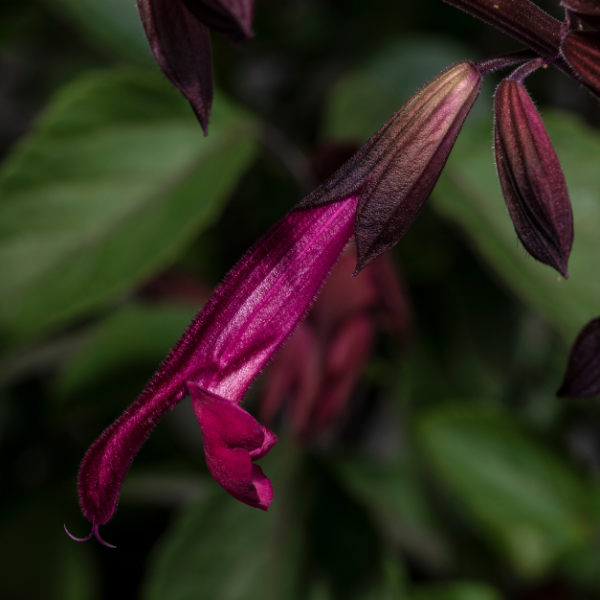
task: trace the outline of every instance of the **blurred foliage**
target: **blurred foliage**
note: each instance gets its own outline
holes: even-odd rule
[[[64,521],[77,536],[86,533],[76,501],[76,469],[88,445],[136,396],[211,290],[254,240],[309,190],[315,158],[327,142],[363,142],[421,85],[451,62],[513,50],[515,43],[438,0],[258,0],[254,39],[237,49],[213,34],[217,92],[208,139],[204,137],[189,108],[153,66],[134,5],[130,0],[7,0],[0,4],[0,240],[0,545],[0,600],[95,599],[340,600],[587,600],[600,593],[600,433],[598,404],[556,399],[569,344],[585,321],[600,313],[600,169],[599,105],[583,91],[549,70],[528,80],[563,165],[574,206],[575,242],[567,282],[524,254],[504,207],[492,160],[491,105],[494,77],[488,79],[430,203],[393,253],[414,307],[415,340],[407,351],[382,334],[354,397],[348,419],[317,444],[304,445],[290,439],[283,420],[274,428],[281,441],[261,464],[275,486],[275,502],[266,514],[234,501],[206,473],[198,424],[186,400],[158,426],[137,458],[127,479],[119,512],[102,534],[119,549],[71,543],[61,528]],[[259,384],[248,395],[251,410],[261,401]],[[558,2],[538,2],[559,16]]]

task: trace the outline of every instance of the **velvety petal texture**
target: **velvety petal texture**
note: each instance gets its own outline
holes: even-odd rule
[[[86,517],[95,525],[106,523],[114,513],[123,479],[137,451],[163,415],[185,396],[189,385],[197,386],[195,405],[202,427],[206,428],[211,450],[206,458],[215,465],[221,459],[218,480],[250,504],[265,508],[269,487],[257,470],[252,468],[250,477],[255,493],[250,490],[246,470],[237,488],[233,481],[240,473],[242,458],[223,458],[223,443],[247,453],[254,461],[267,450],[271,442],[262,442],[256,437],[247,438],[253,427],[240,413],[226,412],[214,397],[235,406],[240,403],[249,385],[302,319],[351,236],[358,197],[351,196],[327,205],[294,210],[288,214],[256,243],[231,271],[209,299],[135,403],[101,435],[88,451],[80,467],[79,486],[81,507]],[[237,442],[223,432],[227,422],[235,423],[241,437]],[[228,476],[226,472],[228,464],[233,469]]]
[[[558,396],[576,398],[587,398],[600,397],[600,317],[589,322],[578,336],[571,351],[567,369],[562,386],[558,392]]]
[[[254,8],[254,0],[183,0],[193,14],[210,28],[226,36],[233,42],[240,42],[253,37],[252,24]]]
[[[596,33],[588,32],[573,31],[568,33],[562,41],[561,48],[562,54],[575,73],[581,80],[596,96],[600,96],[600,34]]]
[[[219,396],[207,392],[194,383],[188,384],[191,395],[193,407],[201,428],[207,466],[212,475],[228,493],[237,499],[249,505],[263,510],[267,510],[273,498],[273,489],[270,481],[259,466],[251,463],[267,454],[277,440],[276,436],[269,430],[258,423],[252,416],[237,405]]]
[[[518,236],[526,250],[537,260],[554,268],[564,276],[568,277],[567,266],[573,240],[573,221],[571,205],[565,180],[559,161],[542,120],[523,84],[518,81],[507,79],[499,85],[495,98],[495,116],[494,141],[497,169],[506,205]]]
[[[206,135],[208,131],[208,124],[214,90],[212,70],[212,54],[209,29],[196,18],[180,0],[136,0],[142,23],[156,61],[164,74],[171,82],[189,101]]]
[[[343,166],[304,200],[300,206],[316,206],[333,202],[353,194],[360,194],[355,226],[357,253],[357,270],[361,269],[398,242],[423,208],[439,177],[464,122],[480,91],[482,77],[474,63],[464,61],[451,66],[423,87]]]

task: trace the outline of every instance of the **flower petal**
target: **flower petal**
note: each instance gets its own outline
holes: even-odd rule
[[[261,468],[251,462],[265,456],[278,440],[273,433],[259,423],[248,413],[234,403],[200,388],[197,384],[189,382],[188,386],[191,394],[193,406],[202,431],[207,466],[211,474],[227,492],[237,499],[249,505],[263,510],[267,510],[273,498],[273,489],[270,481],[263,473]]]
[[[163,73],[190,103],[206,135],[214,90],[212,70],[212,55],[210,37],[207,27],[196,18],[180,0],[136,0],[144,29],[155,58]]]
[[[290,335],[306,312],[351,236],[358,196],[350,196],[341,201],[324,206],[293,210],[259,240],[231,271],[215,291],[138,398],[98,439],[88,450],[80,468],[78,483],[81,507],[86,517],[94,524],[105,524],[114,514],[123,480],[135,455],[158,421],[187,394],[187,382],[192,381],[208,392],[225,398],[234,403],[240,403],[251,382]],[[264,487],[259,470],[253,469],[256,482]]]

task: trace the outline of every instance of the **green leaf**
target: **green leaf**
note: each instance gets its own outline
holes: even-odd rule
[[[349,73],[338,80],[332,88],[325,108],[324,133],[325,138],[356,140],[363,143],[392,116],[419,88],[453,62],[471,58],[467,48],[451,40],[437,37],[420,37],[411,39],[405,37],[386,45],[362,68]],[[490,95],[484,92],[476,112],[481,112],[484,103],[488,109]]]
[[[417,588],[413,594],[413,600],[501,600],[501,596],[495,589],[483,584],[472,582],[456,582],[449,585],[439,586],[430,586]]]
[[[152,60],[151,50],[148,42],[145,37],[136,5],[135,0],[43,0],[49,7],[69,21],[78,31],[83,39],[97,48],[138,63],[147,63]]]
[[[502,416],[464,405],[438,407],[425,413],[417,423],[417,437],[436,474],[469,510],[491,542],[523,576],[536,577],[547,571],[558,558],[571,548],[580,544],[588,537],[590,527],[587,492],[575,474],[556,457],[518,430],[513,423]]]
[[[278,501],[266,512],[250,507],[232,498],[215,483],[202,499],[183,510],[157,548],[151,566],[147,571],[147,578],[142,595],[143,600],[277,600],[281,598],[293,600],[299,592],[298,572],[301,566],[299,552],[302,535],[301,526],[297,519],[291,517],[282,478],[286,479],[294,468],[289,462],[295,460],[280,443],[270,455],[261,460],[261,466],[274,483]]]
[[[86,341],[64,364],[56,384],[56,391],[61,396],[73,396],[82,391],[98,384],[113,373],[131,369],[132,365],[143,363],[159,365],[188,325],[196,312],[193,308],[174,306],[154,306],[132,305],[113,313],[92,328]]]
[[[397,542],[408,553],[420,560],[424,560],[434,568],[439,569],[447,566],[450,560],[448,550],[440,536],[435,517],[413,468],[399,461],[383,464],[365,460],[346,460],[336,464],[336,469],[346,486],[365,506],[380,523],[380,530]]]
[[[574,213],[575,239],[569,265],[570,278],[566,281],[559,278],[554,270],[537,262],[528,256],[518,240],[505,206],[497,180],[492,149],[492,129],[490,121],[465,128],[458,140],[432,200],[435,209],[464,228],[480,254],[503,278],[508,286],[526,302],[546,316],[570,341],[586,322],[600,313],[600,272],[598,265],[600,254],[600,172],[597,165],[600,154],[600,135],[574,116],[563,113],[552,112],[544,115],[544,120],[562,165],[568,185]]]
[[[129,69],[117,69],[85,75],[59,92],[33,134],[15,149],[0,172],[0,327],[12,338],[31,337],[109,305],[179,257],[199,233],[215,222],[230,194],[256,154],[256,123],[244,112],[220,96],[216,99],[209,138],[204,137],[186,102],[157,74]]]

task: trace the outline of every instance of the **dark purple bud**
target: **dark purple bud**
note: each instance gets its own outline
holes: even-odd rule
[[[588,32],[571,31],[564,38],[561,45],[561,50],[562,54],[575,73],[594,95],[600,96],[600,34]]]
[[[570,354],[567,370],[561,387],[557,393],[558,397],[589,398],[600,396],[600,317],[591,321],[580,333],[575,342]]]
[[[212,56],[209,30],[178,0],[136,0],[144,29],[155,58],[164,74],[171,82],[189,101],[206,135],[213,96]]]
[[[524,86],[518,81],[510,79],[502,81],[497,90],[495,100],[495,116],[494,139],[497,170],[506,204],[518,236],[526,250],[537,260],[558,270],[563,276],[568,277],[567,264],[573,241],[573,228],[572,211],[565,180],[560,164],[542,120]]]
[[[398,242],[423,208],[439,177],[464,122],[480,91],[482,77],[475,65],[467,60],[449,67],[422,88],[343,166],[304,200],[299,206],[314,206],[327,204],[356,193],[360,195],[355,224],[355,233],[357,249],[357,270],[361,269]]]
[[[600,1],[596,0],[564,0],[560,3],[570,11],[571,11],[584,22],[595,28],[600,28]]]
[[[253,37],[252,24],[254,8],[254,0],[183,0],[191,12],[207,26],[225,36],[233,42],[240,42]]]

